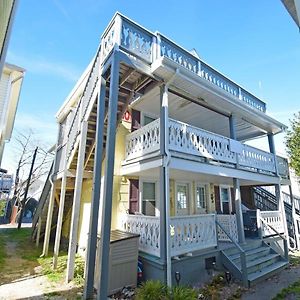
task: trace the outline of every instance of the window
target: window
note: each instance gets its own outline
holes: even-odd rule
[[[201,210],[206,209],[206,197],[205,186],[202,186],[198,185],[196,189],[196,208],[197,210]]]
[[[154,121],[155,119],[156,121],[156,117],[153,115],[147,113],[143,113],[142,111],[142,126],[144,126]]]
[[[142,185],[142,212],[144,215],[155,216],[156,200],[156,186],[155,182],[143,182]]]

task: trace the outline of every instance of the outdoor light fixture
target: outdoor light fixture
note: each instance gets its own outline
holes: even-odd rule
[[[225,271],[225,278],[228,285],[231,281],[232,279],[232,276],[230,272],[229,271]]]
[[[181,279],[181,275],[179,271],[176,271],[175,274],[175,278],[177,285],[178,287]]]

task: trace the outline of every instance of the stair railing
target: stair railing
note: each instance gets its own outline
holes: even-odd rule
[[[233,244],[239,251],[241,263],[241,271],[242,281],[244,286],[248,286],[248,277],[246,261],[246,253],[244,249],[234,240],[221,224],[216,220],[216,225],[220,227],[220,228],[227,236]]]
[[[259,218],[260,220],[262,224],[263,224],[271,229],[277,234],[274,235],[278,235],[283,241],[284,245],[284,256],[287,261],[288,259],[288,253],[289,249],[288,242],[284,234],[280,233],[271,225],[266,222],[260,217]]]

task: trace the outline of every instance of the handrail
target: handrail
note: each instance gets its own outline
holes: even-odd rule
[[[244,249],[235,241],[233,239],[230,235],[224,228],[217,220],[215,220],[217,227],[218,225],[228,237],[234,245],[239,251],[240,252],[241,266],[241,273],[243,284],[246,286],[248,286],[248,277],[246,261],[246,253]]]
[[[260,221],[265,225],[272,229],[276,234],[277,235],[283,240],[284,244],[284,255],[285,259],[289,260],[288,259],[288,249],[289,251],[288,243],[286,238],[283,234],[278,232],[275,228],[266,222],[260,217],[259,216]]]

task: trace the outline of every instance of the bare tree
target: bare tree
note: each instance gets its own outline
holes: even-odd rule
[[[21,212],[22,206],[26,205],[27,201],[30,199],[30,195],[24,203],[23,199],[25,192],[25,187],[27,186],[28,176],[35,148],[38,148],[36,157],[29,184],[29,187],[33,186],[38,180],[43,180],[48,173],[54,156],[45,149],[50,149],[50,145],[46,145],[41,143],[35,136],[34,132],[31,130],[27,132],[18,132],[14,137],[16,145],[16,156],[15,156],[18,160],[17,167],[15,175],[15,180],[13,188],[13,192],[12,203],[14,206],[14,212],[12,215],[12,222],[15,222]]]

